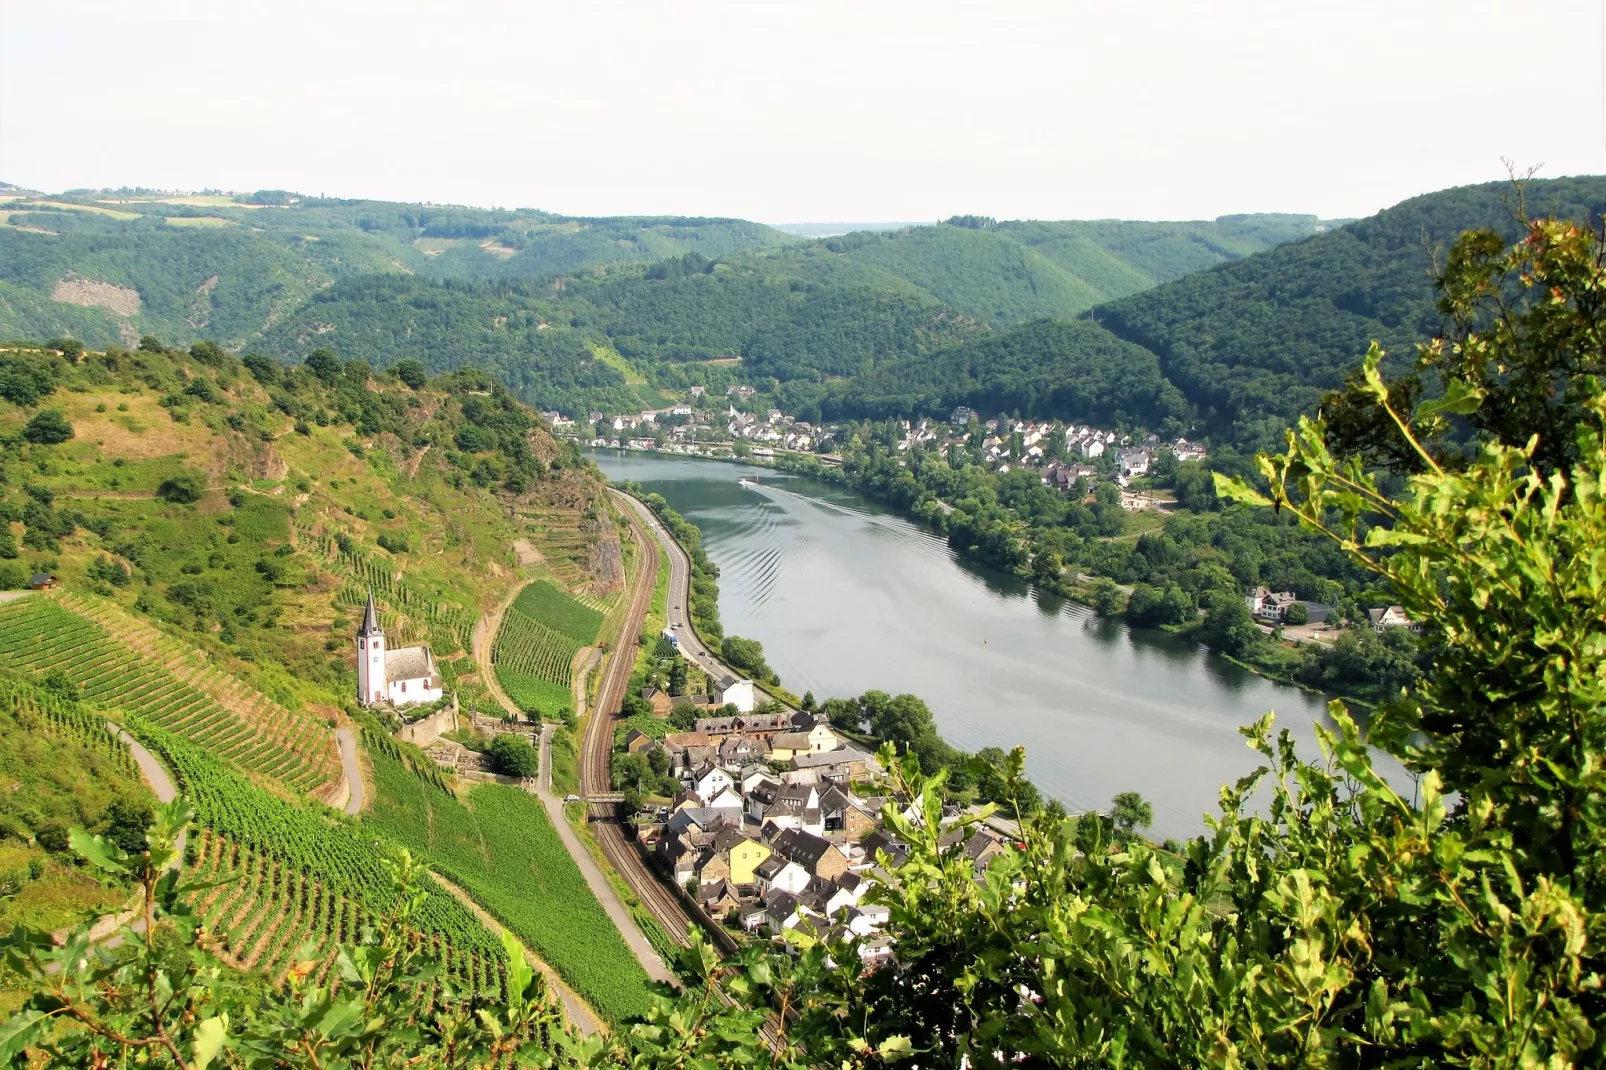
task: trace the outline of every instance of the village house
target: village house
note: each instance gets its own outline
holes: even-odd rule
[[[1385,608],[1368,610],[1368,618],[1373,628],[1380,634],[1392,628],[1401,628],[1414,632],[1421,632],[1421,624],[1410,618],[1401,606],[1392,605]]]
[[[754,683],[749,679],[740,679],[733,676],[724,676],[712,686],[712,705],[734,705],[741,713],[750,713],[756,705]]]
[[[1245,599],[1252,616],[1258,621],[1270,624],[1282,623],[1288,608],[1298,600],[1294,592],[1273,592],[1263,586],[1258,586],[1252,594]]]
[[[672,710],[673,700],[667,693],[655,687],[648,686],[640,690],[640,696],[649,703],[653,716],[666,719]]]
[[[792,715],[785,713],[769,714],[749,714],[741,716],[720,716],[697,718],[694,724],[694,730],[716,741],[735,734],[768,741],[778,733],[792,731],[794,727]]]
[[[1131,478],[1142,476],[1148,472],[1151,458],[1148,450],[1140,447],[1133,449],[1122,449],[1117,452],[1117,462],[1122,475]]]
[[[820,721],[805,730],[779,733],[771,741],[771,760],[787,762],[797,753],[817,753],[834,750],[841,746],[841,740],[826,722]]]
[[[801,866],[812,876],[831,882],[848,872],[849,860],[845,853],[834,844],[820,836],[801,829],[783,829],[772,837],[769,844],[775,854]]]

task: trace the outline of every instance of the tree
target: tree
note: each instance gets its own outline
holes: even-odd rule
[[[57,410],[45,409],[35,414],[23,428],[23,438],[32,443],[46,445],[60,444],[74,438],[74,429],[63,413]]]
[[[242,362],[254,379],[265,386],[276,386],[282,381],[282,370],[279,364],[270,358],[258,353],[248,353],[242,358]]]
[[[1091,595],[1092,606],[1100,616],[1112,617],[1120,613],[1127,597],[1115,582],[1105,577],[1099,577],[1093,584]]]
[[[186,473],[168,478],[158,485],[156,496],[160,499],[177,504],[192,504],[200,500],[204,492],[204,485],[198,476]]]
[[[539,757],[535,747],[522,734],[504,733],[496,736],[488,750],[496,771],[504,775],[522,779],[535,776],[539,768]]]
[[[1283,622],[1288,625],[1303,625],[1309,621],[1309,614],[1307,606],[1303,602],[1297,601],[1287,606],[1284,613]]]
[[[70,363],[77,363],[85,348],[82,342],[71,338],[62,337],[53,339],[45,343],[46,348],[57,350]]]
[[[206,340],[200,340],[191,345],[189,353],[192,358],[201,363],[214,368],[222,366],[227,355],[216,343]]]
[[[1244,598],[1234,591],[1211,590],[1204,595],[1203,606],[1207,614],[1199,630],[1199,638],[1214,650],[1236,657],[1242,657],[1265,639],[1249,611]]]
[[[1113,797],[1110,818],[1117,836],[1127,840],[1137,834],[1138,830],[1151,827],[1153,819],[1152,805],[1136,792],[1129,791],[1119,793]]]
[[[332,386],[339,382],[343,372],[343,366],[334,352],[326,348],[317,348],[308,354],[304,362],[305,366],[324,383]]]
[[[393,369],[399,380],[413,390],[423,389],[428,380],[427,372],[421,361],[409,358],[398,362]]]

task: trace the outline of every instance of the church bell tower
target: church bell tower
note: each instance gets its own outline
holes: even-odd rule
[[[374,599],[370,589],[362,623],[356,637],[358,696],[359,704],[366,707],[386,702],[388,685],[385,656],[385,637],[378,620]]]

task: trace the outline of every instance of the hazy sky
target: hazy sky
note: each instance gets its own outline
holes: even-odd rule
[[[277,0],[273,4],[177,0],[0,0],[0,179],[50,191],[83,186],[286,188],[317,194],[541,208],[581,214],[664,213],[736,215],[769,222],[927,220],[965,212],[1008,218],[1194,218],[1269,209],[1360,216],[1419,192],[1504,176],[1503,158],[1548,177],[1606,171],[1602,107],[1602,0],[1273,0],[1065,0],[970,3],[808,0],[597,0],[417,3],[401,0]]]

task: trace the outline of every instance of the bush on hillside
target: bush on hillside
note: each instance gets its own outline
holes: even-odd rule
[[[36,413],[23,428],[23,438],[32,443],[46,445],[60,444],[69,440],[74,436],[73,426],[59,410],[47,409]]]
[[[539,759],[536,748],[521,734],[504,733],[496,736],[488,748],[495,770],[502,775],[520,778],[528,778],[536,775],[539,768]]]
[[[191,504],[200,500],[204,492],[204,485],[199,477],[187,473],[165,479],[157,488],[156,495],[159,499],[177,504]]]

